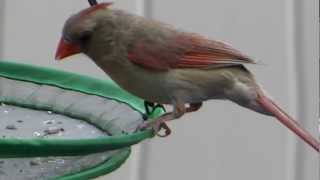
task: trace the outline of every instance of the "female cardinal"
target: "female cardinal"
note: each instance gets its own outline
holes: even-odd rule
[[[179,118],[187,112],[197,111],[201,106],[203,101],[211,99],[223,99],[230,100],[242,106],[263,114],[273,116],[299,136],[317,151],[319,151],[320,143],[301,127],[286,113],[270,99],[258,85],[250,72],[242,64],[255,64],[252,59],[222,42],[207,39],[199,35],[191,33],[179,31],[165,24],[127,13],[120,10],[112,10],[108,8],[112,3],[103,3],[88,8],[70,17],[64,25],[63,34],[58,47],[56,55],[57,60],[79,53],[83,53],[87,55],[121,87],[129,92],[146,100],[146,101],[173,105],[173,111],[165,114],[150,123],[143,124],[142,128],[152,127],[157,132],[164,122]]]

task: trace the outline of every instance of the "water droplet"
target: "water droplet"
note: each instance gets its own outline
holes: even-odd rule
[[[4,114],[8,114],[10,112],[8,110],[4,110],[3,112]]]
[[[49,124],[47,125],[51,124],[54,124],[55,122],[55,120],[47,120],[42,123],[44,124]]]
[[[76,127],[80,129],[82,129],[86,126],[82,124],[78,124]]]
[[[63,159],[56,159],[55,162],[59,164],[64,164],[65,162],[65,160]]]
[[[6,129],[11,130],[16,130],[17,128],[15,125],[11,124],[9,125],[8,126],[7,124]]]
[[[32,160],[29,162],[30,166],[38,166],[42,163],[40,163],[40,158],[35,158],[37,159]]]
[[[36,160],[32,160],[29,162],[30,166],[36,166],[40,165],[40,162]]]
[[[58,136],[62,136],[63,134],[64,133],[60,132],[56,135]]]
[[[37,137],[41,136],[41,133],[37,132],[34,132],[33,135]]]
[[[101,160],[106,160],[107,156],[101,156]]]
[[[55,127],[49,127],[43,131],[45,132],[43,133],[48,134],[56,134],[60,132],[60,131],[64,131],[64,129],[63,128]]]
[[[53,112],[51,111],[47,111],[48,114],[53,114]]]
[[[60,164],[64,164],[65,162],[65,160],[63,159],[57,159],[51,158],[46,161],[49,163]]]

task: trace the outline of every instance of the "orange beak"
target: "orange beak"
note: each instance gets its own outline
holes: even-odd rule
[[[61,39],[58,46],[55,57],[56,60],[61,60],[65,58],[76,54],[81,53],[81,50],[79,45],[72,43],[71,43],[67,41],[62,38]]]

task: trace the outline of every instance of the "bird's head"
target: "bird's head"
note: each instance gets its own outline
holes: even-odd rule
[[[113,3],[102,3],[97,5],[96,5],[83,10],[76,14],[70,17],[66,22],[63,29],[62,36],[59,43],[58,47],[56,51],[55,60],[61,60],[65,58],[79,53],[83,53],[88,54],[88,51],[90,51],[90,48],[94,48],[93,43],[94,39],[99,39],[96,34],[99,30],[99,26],[103,23],[101,23],[101,19],[108,14],[108,7]]]

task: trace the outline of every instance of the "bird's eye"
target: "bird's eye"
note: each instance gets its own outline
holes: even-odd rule
[[[91,37],[91,33],[89,32],[85,32],[84,34],[83,32],[79,38],[80,43],[84,44],[88,42],[89,41]]]

